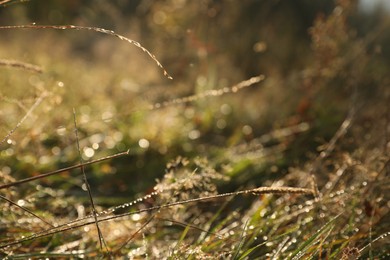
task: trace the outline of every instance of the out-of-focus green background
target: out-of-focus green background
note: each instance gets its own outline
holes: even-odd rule
[[[219,168],[236,160],[248,167],[237,154],[229,156],[230,152],[273,130],[297,125],[303,122],[309,123],[311,129],[289,139],[271,141],[267,146],[283,143],[285,156],[259,161],[251,160],[252,170],[242,172],[239,186],[251,181],[260,186],[266,180],[281,177],[290,166],[298,166],[317,154],[317,148],[331,138],[353,104],[377,104],[376,100],[386,92],[385,81],[390,62],[388,16],[383,7],[369,11],[362,3],[354,1],[227,1],[192,1],[178,0],[156,1],[11,1],[0,8],[0,25],[19,25],[23,24],[52,25],[70,24],[105,28],[137,41],[153,53],[174,79],[166,79],[154,62],[141,50],[114,37],[89,31],[38,29],[23,29],[1,30],[0,57],[36,64],[44,67],[43,75],[1,67],[1,94],[3,98],[1,113],[1,133],[4,137],[17,123],[44,88],[52,93],[15,134],[2,152],[2,167],[15,173],[16,179],[77,162],[72,109],[76,108],[84,160],[88,160],[130,149],[130,156],[87,169],[94,172],[99,188],[97,192],[103,196],[143,192],[154,184],[154,179],[163,175],[166,162],[180,155],[189,157],[204,156],[211,158]],[[156,103],[233,85],[258,74],[267,76],[264,82],[235,94],[201,99],[189,104],[182,104],[152,111],[147,108]],[[367,107],[367,118],[382,112],[384,107]],[[273,166],[273,171],[263,170]],[[256,177],[261,172],[261,178]]]

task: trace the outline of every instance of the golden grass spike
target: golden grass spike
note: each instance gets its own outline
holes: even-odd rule
[[[147,54],[148,56],[154,60],[158,67],[162,69],[164,75],[169,79],[173,79],[171,75],[167,72],[163,66],[152,53],[138,42],[116,33],[113,31],[102,28],[96,27],[91,27],[72,25],[40,25],[33,24],[29,25],[18,25],[0,26],[0,29],[45,29],[68,30],[85,30],[97,32],[109,35],[114,36],[133,45],[137,47]]]
[[[156,103],[150,106],[149,109],[152,110],[158,109],[174,105],[189,103],[197,100],[200,99],[208,97],[216,97],[224,95],[230,93],[235,93],[243,89],[244,88],[251,86],[264,80],[266,76],[262,75],[259,75],[243,81],[237,84],[230,87],[225,87],[218,89],[213,89],[209,90],[196,94],[180,98],[178,98],[162,102],[163,103]]]
[[[10,67],[17,68],[34,72],[38,73],[42,73],[43,71],[43,70],[40,66],[23,62],[15,60],[1,59],[0,60],[0,66]]]

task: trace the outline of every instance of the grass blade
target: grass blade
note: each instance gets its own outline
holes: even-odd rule
[[[340,213],[328,222],[303,243],[291,254],[289,259],[294,259],[292,260],[300,259],[300,258],[304,253],[307,248],[315,242],[317,238],[332,228],[332,225],[335,220],[342,214]]]

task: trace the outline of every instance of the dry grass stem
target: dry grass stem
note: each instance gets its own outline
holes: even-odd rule
[[[254,195],[267,194],[296,194],[309,195],[314,196],[315,192],[311,189],[304,188],[284,187],[261,187],[252,189],[214,195],[197,198],[193,199],[183,200],[162,205],[159,205],[135,211],[119,214],[118,215],[102,217],[105,212],[97,214],[93,214],[83,218],[78,219],[74,221],[57,226],[53,228],[36,233],[30,236],[25,237],[11,242],[0,245],[0,248],[5,248],[22,243],[23,242],[29,241],[75,229],[89,225],[111,220],[117,219],[145,212],[149,212],[179,205],[189,204],[190,203],[201,202],[216,199],[233,196],[250,194]]]
[[[80,160],[80,168],[83,175],[84,183],[85,186],[88,193],[89,200],[91,205],[92,211],[96,226],[99,238],[100,249],[103,250],[103,246],[109,251],[104,239],[103,235],[100,229],[97,218],[97,213],[96,209],[91,190],[85,171],[84,164],[82,157],[79,140],[77,124],[76,115],[76,111],[77,110],[73,109],[74,120],[74,124],[76,139],[77,148]]]
[[[0,194],[0,198],[7,201],[9,203],[19,208],[37,218],[48,225],[54,228],[54,226],[53,225],[42,218],[40,217],[30,210],[22,206],[21,206],[7,198],[1,195]]]
[[[43,71],[43,69],[39,66],[36,65],[23,62],[14,60],[0,59],[0,66],[3,66],[17,68],[21,69],[38,73],[42,73]]]
[[[173,79],[171,75],[167,72],[163,66],[151,52],[144,47],[138,42],[116,33],[114,31],[96,27],[88,27],[72,25],[62,25],[58,26],[52,25],[37,25],[34,24],[30,25],[18,25],[4,26],[0,26],[0,29],[44,29],[67,30],[84,30],[97,32],[109,35],[114,36],[133,45],[137,47],[147,54],[147,55],[154,60],[158,67],[162,69],[164,75],[169,79]]]
[[[27,178],[17,181],[5,184],[0,185],[0,190],[3,189],[19,185],[25,183],[48,177],[49,176],[55,175],[63,172],[89,165],[107,160],[130,154],[129,153],[129,151],[125,151],[127,152],[123,152],[108,156],[94,160],[88,162],[84,162],[81,164],[79,164],[60,169],[43,174]]]
[[[171,100],[160,103],[156,103],[152,105],[151,105],[149,109],[152,110],[162,108],[173,105],[189,103],[194,101],[208,97],[216,97],[224,95],[230,93],[235,93],[243,89],[244,88],[251,86],[264,80],[266,76],[262,75],[258,75],[260,76],[253,77],[247,80],[241,82],[231,87],[226,87],[219,89],[208,90],[197,94]]]

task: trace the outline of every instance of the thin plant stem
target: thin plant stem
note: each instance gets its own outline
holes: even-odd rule
[[[74,169],[89,165],[114,158],[129,154],[129,150],[125,151],[127,152],[123,152],[108,156],[94,160],[88,162],[84,162],[81,164],[79,164],[60,169],[46,173],[31,177],[27,178],[17,181],[1,185],[0,186],[0,190],[3,189],[19,185],[25,183],[44,178]]]
[[[95,222],[99,238],[99,242],[101,250],[103,249],[103,243],[106,248],[108,247],[105,243],[104,238],[101,231],[99,226],[97,217],[97,213],[93,199],[93,198],[90,186],[86,175],[81,152],[79,141],[78,132],[77,126],[76,113],[75,109],[73,109],[75,131],[77,148],[79,154],[80,160],[80,168],[82,172],[84,181],[88,194]]]
[[[89,27],[73,25],[40,25],[33,24],[29,25],[18,25],[0,26],[0,29],[44,29],[67,30],[83,30],[92,31],[109,35],[114,36],[135,46],[145,52],[148,56],[154,60],[158,67],[162,69],[164,75],[169,79],[173,79],[171,75],[167,72],[163,66],[152,53],[138,42],[116,33],[114,31],[96,27]]]
[[[42,73],[43,71],[43,69],[39,66],[36,65],[23,62],[14,60],[0,59],[0,66],[3,66],[17,68],[21,69],[38,73]]]
[[[296,194],[309,195],[314,196],[315,192],[311,189],[304,188],[284,187],[258,187],[258,188],[227,193],[220,194],[209,196],[186,200],[169,203],[163,205],[159,205],[139,210],[116,215],[112,216],[108,216],[101,218],[90,220],[91,216],[84,218],[80,219],[76,222],[73,222],[74,225],[63,224],[52,229],[45,230],[23,238],[7,243],[0,245],[0,248],[4,248],[22,243],[23,242],[29,241],[55,234],[60,233],[82,227],[93,224],[96,224],[96,222],[102,222],[112,220],[146,212],[168,208],[173,206],[199,202],[233,196],[250,194],[254,195],[267,194]]]
[[[215,97],[224,95],[230,93],[235,93],[243,89],[244,88],[251,86],[264,80],[266,76],[262,75],[260,75],[251,78],[247,80],[241,82],[231,87],[224,87],[224,88],[208,90],[197,94],[171,100],[162,102],[163,103],[156,103],[150,106],[149,109],[152,110],[158,109],[174,105],[183,104],[191,102],[208,97]]]
[[[21,206],[7,198],[1,195],[0,194],[0,198],[7,201],[8,202],[13,205],[28,213],[37,218],[40,220],[53,228],[55,227],[53,225],[42,218],[40,217],[30,210],[22,206]]]
[[[126,242],[121,245],[115,252],[116,253],[120,253],[118,252],[134,239],[134,237],[142,231],[155,217],[157,213],[155,213],[139,228],[126,240]]]

